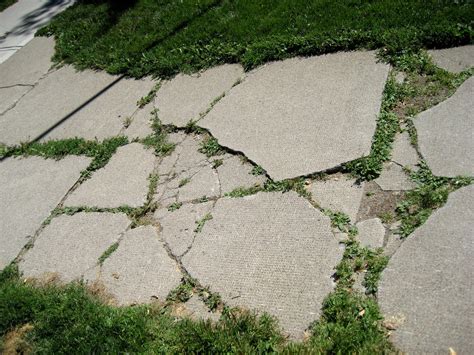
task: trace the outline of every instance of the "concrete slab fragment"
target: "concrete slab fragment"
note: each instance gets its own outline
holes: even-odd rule
[[[407,132],[404,132],[396,136],[393,146],[391,158],[391,161],[396,163],[403,167],[407,167],[413,170],[416,168],[416,164],[420,161],[417,153],[415,149],[410,142],[410,138]]]
[[[144,226],[128,231],[123,237],[117,250],[104,261],[102,268],[100,281],[102,281],[107,289],[117,300],[119,304],[129,304],[146,303],[156,299],[164,301],[169,292],[179,285],[182,276],[176,264],[168,255],[152,226]]]
[[[55,43],[52,38],[40,37],[36,37],[14,55],[0,65],[0,88],[8,86],[19,85],[33,85],[44,75],[48,72],[52,65],[51,58],[54,53],[54,47]]]
[[[200,148],[203,137],[198,135],[187,135],[169,156],[164,157],[160,163],[158,171],[160,175],[170,175],[175,174],[177,175],[192,168],[201,167],[207,164],[207,157],[198,151]]]
[[[1,99],[0,104],[0,114],[2,114],[6,111],[14,106],[28,91],[32,89],[32,86],[11,86],[13,87],[0,88],[0,95]]]
[[[392,257],[382,276],[379,288],[378,300],[387,321],[393,318],[404,320],[393,333],[394,344],[403,352],[412,353],[448,353],[450,348],[458,354],[470,353],[474,347],[474,325],[472,321],[474,313],[474,289],[472,281],[474,266],[472,262],[474,255],[474,235],[472,225],[474,218],[474,184],[450,194],[446,205],[432,214],[426,223],[417,229],[400,247]]]
[[[344,176],[340,176],[336,179],[322,180],[313,181],[310,190],[313,200],[323,208],[329,209],[335,212],[343,212],[350,217],[351,221],[355,222],[364,192],[364,188],[363,184],[357,184],[355,179],[349,179]]]
[[[469,68],[474,66],[474,45],[469,45],[465,46],[451,48],[438,50],[432,50],[428,51],[436,65],[448,71],[458,73]]]
[[[382,190],[387,191],[398,191],[409,190],[415,188],[416,184],[410,179],[408,175],[401,166],[395,163],[391,162],[384,164],[383,170],[378,178],[373,181],[378,184]]]
[[[161,237],[168,245],[174,255],[179,256],[183,255],[188,249],[191,246],[195,236],[196,222],[200,220],[211,211],[213,204],[211,201],[206,203],[190,204],[186,204],[182,206],[177,210],[173,211],[168,211],[167,207],[156,211],[154,216],[158,221],[161,227]]]
[[[243,69],[240,65],[234,64],[228,64],[209,69],[203,72],[193,75],[178,74],[174,79],[163,83],[157,94],[155,102],[159,112],[159,116],[162,122],[166,124],[172,124],[182,128],[191,120],[195,120],[210,107],[211,103],[217,98],[231,88],[236,81],[243,76]]]
[[[178,194],[178,201],[182,202],[195,200],[205,196],[208,197],[216,197],[221,195],[218,173],[210,166],[206,166],[201,169],[194,175],[190,179],[184,186],[179,187]],[[178,179],[181,179],[182,174]]]
[[[243,163],[239,156],[232,156],[231,158],[224,160],[222,165],[217,168],[217,171],[219,175],[219,180],[221,185],[221,189],[223,194],[230,192],[239,187],[251,187],[257,185],[262,185],[266,181],[266,177],[262,175],[255,176],[251,174],[252,169],[252,165],[248,163]]]
[[[440,176],[453,177],[459,175],[465,175],[474,176],[474,164],[473,160],[474,152],[474,102],[472,98],[474,97],[474,76],[464,82],[458,89],[454,95],[443,102],[426,111],[422,112],[414,121],[418,136],[418,143],[420,151],[434,174]]]
[[[146,201],[149,183],[148,178],[154,167],[155,158],[153,152],[144,148],[140,143],[133,143],[119,148],[115,154],[104,168],[94,172],[91,178],[80,185],[67,199],[65,203],[68,206],[85,206],[108,207],[110,208],[122,206],[138,207],[143,205]]]
[[[48,273],[58,273],[62,280],[69,281],[80,278],[87,270],[95,266],[103,252],[111,245],[117,241],[130,223],[125,214],[99,213],[79,213],[72,216],[63,215],[53,219],[51,224],[47,226],[37,238],[33,247],[25,256],[19,266],[25,277],[32,277],[36,278]]]
[[[243,152],[247,157],[264,168],[273,179],[278,180],[295,177],[329,169],[369,153],[381,102],[381,96],[388,73],[389,66],[377,62],[373,52],[340,53],[306,58],[294,58],[283,61],[270,63],[250,73],[242,83],[232,89],[229,94],[217,103],[208,115],[199,122],[200,126],[208,129],[221,145]]]
[[[71,66],[66,66],[51,73],[39,82],[36,87],[23,97],[20,103],[0,117],[0,142],[7,144],[17,144],[21,142],[36,139],[60,139],[76,137],[82,137],[88,139],[101,139],[117,135],[123,127],[123,119],[135,112],[137,99],[148,93],[153,85],[152,80],[135,80],[111,76],[102,72],[95,72],[88,70],[78,73]]]
[[[384,239],[385,233],[385,228],[379,218],[373,218],[357,223],[356,226],[358,230],[358,239],[362,245],[371,248],[379,248],[383,246]]]
[[[58,161],[34,157],[23,159],[8,158],[0,163],[0,269],[2,269],[12,261],[48,216],[78,179],[81,171],[92,161],[88,158],[70,156]]]
[[[282,327],[294,337],[302,337],[304,330],[319,316],[322,300],[333,288],[331,277],[342,253],[332,233],[329,218],[311,206],[308,201],[293,192],[283,194],[279,193],[260,193],[242,198],[224,198],[217,201],[212,213],[213,219],[207,222],[188,253],[182,259],[183,264],[193,277],[197,277],[203,285],[210,285],[211,291],[218,292],[230,306],[241,306],[267,312],[277,317]]]
[[[151,126],[152,120],[151,122],[152,116],[153,104],[151,103],[138,110],[130,117],[131,121],[130,125],[124,129],[123,134],[131,140],[137,138],[144,138],[154,133]]]

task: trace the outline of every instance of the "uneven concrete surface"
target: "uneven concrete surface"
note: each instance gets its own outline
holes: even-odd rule
[[[68,206],[88,206],[112,208],[123,206],[138,207],[145,204],[148,191],[149,183],[148,177],[153,171],[155,158],[152,150],[146,148],[139,143],[133,143],[118,148],[116,153],[110,160],[106,166],[94,172],[91,177],[74,190],[64,203]]]
[[[130,223],[125,214],[97,213],[79,213],[72,216],[63,215],[53,219],[49,225],[40,233],[33,246],[24,257],[19,266],[25,277],[41,277],[51,273],[57,273],[63,281],[69,281],[80,278],[87,270],[95,266],[103,252],[112,244],[116,242]]]
[[[218,292],[229,305],[247,307],[270,313],[278,318],[282,327],[294,337],[302,337],[304,330],[319,316],[322,300],[333,288],[331,277],[333,269],[343,255],[331,231],[330,220],[293,191],[285,194],[277,193],[260,193],[242,198],[226,198],[218,200],[212,212],[213,219],[207,222],[188,253],[181,260],[191,276],[198,278],[203,285],[210,285],[211,291]]]
[[[410,138],[407,132],[402,133],[397,135],[393,144],[391,156],[391,161],[401,166],[402,167],[406,167],[414,170],[419,161],[418,154],[415,149],[410,142]]]
[[[472,224],[474,217],[474,185],[456,191],[450,195],[445,206],[433,213],[425,224],[420,227],[406,240],[392,257],[382,276],[379,288],[379,302],[387,320],[397,318],[401,320],[399,326],[393,333],[393,341],[400,350],[410,353],[448,353],[451,347],[458,354],[469,354],[474,347],[474,325],[473,321],[474,309],[474,288],[472,278],[474,271],[472,260],[474,256],[474,234]]]
[[[367,247],[374,248],[379,248],[383,246],[384,239],[385,233],[385,228],[379,218],[375,218],[371,219],[365,220],[356,224],[359,233],[357,237],[362,245]]]
[[[436,50],[432,50],[428,51],[436,65],[448,71],[458,73],[471,67],[474,67],[474,45],[468,45],[464,46],[445,49]]]
[[[323,208],[332,210],[334,212],[342,212],[348,215],[353,223],[356,219],[364,191],[364,184],[357,184],[356,179],[351,179],[341,175],[340,175],[336,178],[325,180],[316,180],[311,184],[310,191],[312,195],[312,199]]]
[[[243,69],[240,65],[234,64],[228,64],[209,69],[200,73],[192,75],[179,74],[171,80],[163,83],[156,96],[155,105],[159,112],[159,116],[161,121],[166,124],[172,124],[183,128],[189,121],[199,119],[201,114],[205,113],[213,101],[230,89],[244,74]]]
[[[474,163],[473,159],[474,153],[474,76],[464,82],[457,90],[453,96],[430,109],[423,112],[414,119],[414,123],[417,130],[418,138],[418,143],[420,151],[435,175],[451,177],[462,175],[474,176]]]
[[[89,158],[71,156],[57,161],[38,157],[20,158],[9,158],[0,162],[0,269],[9,264],[18,254],[24,245],[28,243],[36,231],[80,176],[80,171],[86,168],[90,162]]]
[[[119,304],[132,304],[149,302],[157,299],[164,301],[169,292],[179,285],[182,276],[176,264],[168,255],[152,226],[143,226],[126,232],[117,249],[104,262],[101,271],[99,281],[103,283],[109,293],[115,297]],[[89,282],[98,280],[88,280]]]
[[[392,162],[388,162],[383,165],[383,169],[379,177],[374,180],[384,191],[405,190],[409,190],[415,188],[416,184],[411,180],[407,172],[398,164]]]
[[[37,139],[58,139],[78,137],[89,139],[102,139],[117,135],[123,127],[123,119],[133,113],[137,108],[136,103],[141,97],[147,94],[154,84],[151,80],[135,80],[111,76],[102,72],[96,72],[88,70],[78,73],[71,66],[66,66],[54,71],[38,82],[35,88],[22,98],[14,107],[0,116],[0,142],[7,144],[17,144],[21,142]]]
[[[306,58],[295,58],[268,64],[251,72],[242,83],[235,87],[199,122],[200,126],[208,129],[218,139],[220,144],[244,153],[248,158],[265,168],[269,175],[276,180],[295,177],[333,168],[345,162],[364,156],[369,153],[380,107],[382,94],[389,67],[381,63],[377,63],[373,52],[342,52],[335,54],[331,54]]]
[[[167,206],[156,211],[154,215],[155,219],[158,220],[161,228],[160,236],[168,245],[174,255],[179,256],[184,254],[192,244],[197,233],[195,231],[197,226],[196,222],[200,220],[209,213],[210,213],[213,205],[212,201],[207,203],[186,204],[174,211],[169,211]]]

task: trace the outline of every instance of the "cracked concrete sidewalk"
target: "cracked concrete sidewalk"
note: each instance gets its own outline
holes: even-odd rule
[[[468,226],[473,204],[470,186],[450,196],[449,202],[405,243],[396,234],[397,222],[388,218],[407,192],[417,187],[407,172],[416,170],[423,157],[446,176],[472,172],[472,78],[467,80],[450,99],[422,113],[415,123],[420,137],[420,150],[412,146],[406,132],[397,132],[391,157],[376,180],[362,183],[342,171],[341,164],[365,156],[370,150],[389,66],[376,61],[374,52],[354,52],[288,60],[267,64],[246,74],[239,65],[225,65],[192,75],[180,75],[162,84],[156,96],[142,108],[136,103],[158,84],[153,79],[133,80],[90,71],[77,72],[68,66],[57,68],[50,62],[54,44],[52,39],[36,38],[0,66],[0,142],[10,146],[33,140],[40,142],[77,137],[98,141],[124,135],[130,142],[118,148],[106,165],[86,177],[80,173],[91,164],[92,158],[71,155],[57,161],[38,157],[9,157],[0,161],[0,269],[15,261],[25,277],[39,278],[54,274],[65,281],[82,280],[90,284],[101,284],[119,305],[164,300],[187,277],[196,278],[201,285],[222,296],[225,303],[275,315],[284,332],[299,340],[321,313],[321,302],[334,288],[333,270],[341,260],[348,235],[335,227],[327,213],[343,212],[358,231],[357,241],[371,249],[381,248],[392,258],[382,280],[380,296],[382,309],[388,314],[405,313],[406,321],[394,337],[395,344],[405,351],[421,350],[413,343],[430,339],[437,349],[467,349],[466,327],[455,327],[457,336],[436,333],[446,323],[437,317],[437,327],[429,324],[432,317],[419,306],[420,293],[403,279],[418,272],[417,257],[430,261],[437,257],[443,258],[443,284],[429,282],[436,265],[427,266],[418,281],[433,291],[434,303],[448,314],[448,298],[437,293],[454,276],[462,282],[470,277],[468,272],[456,274],[456,270],[468,265],[473,252],[468,240],[474,236]],[[175,147],[167,154],[161,154],[145,143],[153,135],[157,117],[162,121],[167,143]],[[456,323],[464,325],[472,305],[472,287],[457,291]],[[189,302],[189,314],[217,319],[195,295]],[[434,251],[436,244],[460,254],[458,267]],[[297,177],[303,188],[283,193],[271,187]],[[456,113],[449,127],[425,124],[428,119],[446,123],[446,112]],[[459,237],[455,246],[446,245],[442,233]],[[436,243],[430,246],[423,234],[432,234]],[[223,147],[213,150],[214,137]],[[462,149],[452,146],[454,134]],[[452,147],[438,151],[435,146]],[[443,62],[450,55],[442,52]]]

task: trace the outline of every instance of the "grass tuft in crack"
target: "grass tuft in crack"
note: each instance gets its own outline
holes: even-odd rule
[[[53,140],[45,142],[33,142],[21,144],[19,146],[3,147],[1,156],[2,158],[16,156],[40,156],[44,158],[55,159],[61,159],[68,155],[82,155],[93,158],[92,162],[86,170],[81,173],[84,178],[90,177],[91,173],[96,170],[105,166],[118,147],[128,144],[128,139],[124,136],[107,139],[101,142],[95,141],[88,141],[81,138],[75,138],[60,140]]]
[[[213,218],[211,214],[209,213],[204,216],[204,217],[199,220],[194,223],[196,223],[196,227],[194,231],[196,233],[201,233],[202,230],[207,221],[211,220]]]
[[[152,115],[151,124],[152,129],[153,133],[142,140],[141,143],[148,147],[153,148],[157,156],[164,156],[170,154],[174,150],[175,146],[174,144],[167,142],[167,132],[165,127],[161,123],[158,117],[157,110],[153,110],[151,114]]]
[[[216,138],[215,138],[208,136],[202,141],[200,149],[199,147],[199,152],[205,154],[208,158],[211,157],[219,155],[223,155],[225,153],[224,149],[220,146]]]
[[[402,238],[406,238],[418,227],[425,223],[428,218],[434,210],[442,206],[446,203],[449,194],[459,188],[474,183],[474,179],[469,177],[459,177],[451,178],[434,176],[426,163],[422,160],[419,170],[411,175],[412,179],[419,185],[415,189],[407,192],[403,201],[398,205],[396,210],[398,218],[401,219],[402,224],[398,232]]]
[[[102,265],[106,259],[112,255],[117,249],[119,245],[119,243],[117,242],[113,244],[99,257],[99,259],[98,260],[100,265]]]

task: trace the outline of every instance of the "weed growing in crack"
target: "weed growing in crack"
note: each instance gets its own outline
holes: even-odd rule
[[[173,212],[181,208],[182,207],[182,203],[180,202],[175,202],[171,204],[167,207],[168,211]]]
[[[223,155],[225,151],[224,150],[219,144],[217,139],[213,137],[206,137],[201,144],[201,146],[198,151],[204,154],[205,154],[208,158],[219,155]]]
[[[223,160],[221,159],[216,159],[212,161],[212,168],[215,169],[216,169],[223,164]]]
[[[222,298],[219,294],[211,292],[208,286],[205,288],[200,290],[199,293],[200,298],[209,309],[209,310],[214,311],[220,307],[223,303],[222,302]]]
[[[250,174],[256,176],[261,175],[265,175],[266,171],[260,166],[258,165],[256,165],[251,169]]]
[[[403,239],[409,235],[418,227],[425,223],[428,218],[434,210],[444,205],[448,198],[448,194],[461,187],[466,186],[474,182],[474,178],[462,177],[451,178],[434,176],[426,163],[422,160],[419,170],[410,176],[418,185],[415,189],[407,192],[403,201],[397,207],[396,211],[397,215],[401,220],[401,226],[398,232]]]
[[[328,209],[324,209],[323,212],[326,215],[331,219],[331,224],[333,228],[337,228],[342,232],[347,233],[351,236],[355,236],[359,233],[356,227],[351,225],[349,216],[342,212],[335,212]]]
[[[130,116],[126,116],[123,120],[123,126],[124,128],[128,128],[131,125],[132,121],[132,117]]]
[[[140,108],[142,108],[152,101],[156,95],[161,86],[161,82],[156,83],[154,86],[147,95],[143,97],[138,100],[137,105]]]
[[[209,213],[208,213],[201,219],[195,222],[197,226],[196,227],[194,231],[196,233],[200,233],[202,230],[206,222],[212,219],[213,218],[211,214]]]
[[[98,262],[99,260],[99,265],[102,265],[107,258],[113,253],[116,251],[119,245],[119,243],[117,242],[113,244],[99,257]]]
[[[175,145],[167,142],[167,133],[165,127],[161,123],[157,115],[156,109],[152,113],[152,127],[153,133],[142,140],[141,142],[146,146],[154,149],[157,156],[162,156],[170,154],[174,149]]]
[[[195,289],[197,284],[195,280],[189,277],[186,277],[181,280],[181,283],[177,287],[170,291],[166,299],[167,303],[176,303],[180,302],[183,303],[187,301],[192,297],[194,289]]]
[[[239,187],[227,193],[225,193],[225,197],[226,196],[234,198],[238,198],[246,196],[255,194],[260,191],[263,191],[263,188],[260,186],[254,186],[247,188],[243,187]]]
[[[188,134],[204,134],[205,132],[205,130],[198,126],[196,121],[191,120],[186,124],[185,129],[185,133]]]

